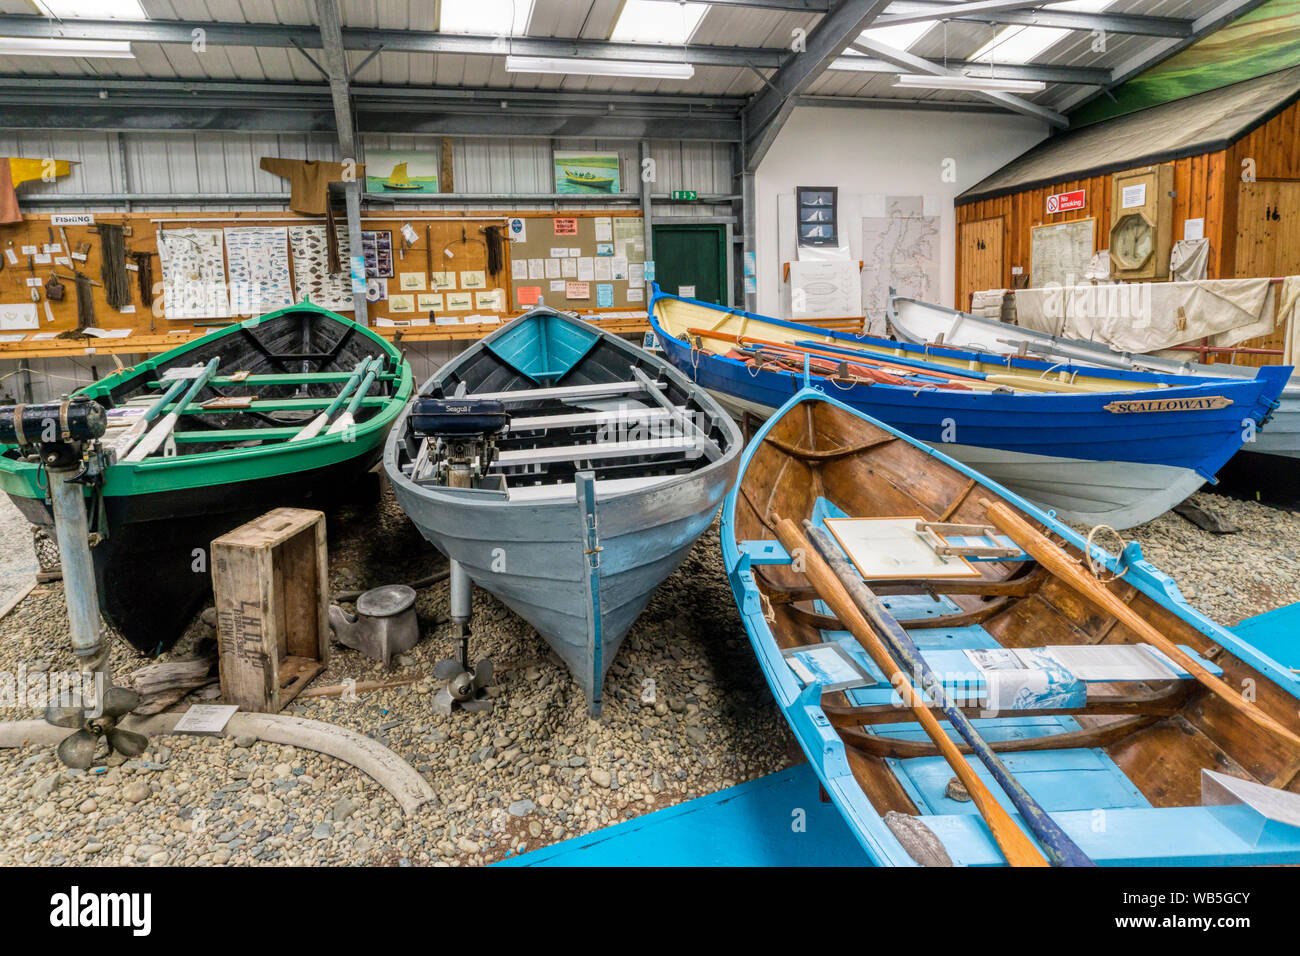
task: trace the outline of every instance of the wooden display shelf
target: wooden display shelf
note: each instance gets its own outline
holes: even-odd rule
[[[213,329],[178,330],[172,334],[134,335],[124,338],[99,338],[93,337],[0,343],[0,361],[92,356],[97,355],[149,355],[168,351],[212,330]],[[511,316],[496,324],[392,327],[372,327],[373,331],[387,339],[404,343],[478,340],[500,328]],[[639,334],[650,330],[648,318],[619,318],[596,319],[594,325],[616,334]]]

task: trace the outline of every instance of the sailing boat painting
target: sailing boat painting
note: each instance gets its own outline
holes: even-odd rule
[[[618,152],[596,153],[556,150],[553,155],[556,192],[564,194],[583,194],[604,193],[615,194],[620,192],[620,160]]]
[[[366,158],[366,193],[439,193],[439,155],[433,152],[368,150]]]

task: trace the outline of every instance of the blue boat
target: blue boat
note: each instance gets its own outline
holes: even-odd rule
[[[855,408],[924,441],[943,445],[945,452],[1072,523],[1123,529],[1152,520],[1196,491],[1267,422],[1291,373],[1290,366],[1262,368],[1254,378],[1221,380],[1072,365],[895,342],[835,332],[664,294],[656,288],[649,318],[667,358],[738,417],[747,413],[765,418],[810,380]]]
[[[1100,865],[1300,864],[1300,692],[1296,675],[1185,603],[1174,581],[1146,561],[1135,541],[1115,555],[971,468],[816,389],[796,392],[757,432],[741,458],[738,481],[724,503],[721,532],[724,565],[747,632],[772,693],[824,788],[873,862],[879,865],[1004,865],[1005,857],[971,794],[894,690],[911,670],[880,668],[810,570],[807,556],[787,548],[790,526],[806,520],[807,540],[879,606],[932,673],[928,700],[944,707],[936,734],[985,743],[992,761],[967,760],[996,803],[1045,850],[1055,841],[1077,860]],[[1089,570],[1068,572],[1041,553],[1044,542]],[[1123,610],[1112,613],[1088,590],[1097,584]],[[1230,699],[1243,685],[1255,688],[1253,709]],[[1171,653],[1145,636],[1142,627],[1154,628]],[[1215,675],[1233,690],[1225,698],[1212,688]]]

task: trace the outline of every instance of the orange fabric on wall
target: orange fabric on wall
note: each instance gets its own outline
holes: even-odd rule
[[[9,223],[20,222],[22,218],[12,180],[9,163],[0,163],[0,223]]]

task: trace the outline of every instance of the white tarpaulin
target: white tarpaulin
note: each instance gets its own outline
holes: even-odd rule
[[[1246,279],[1083,285],[1068,288],[1052,287],[1016,291],[1017,321],[1021,326],[1071,338],[1102,342],[1119,351],[1148,353],[1206,339],[1214,346],[1227,347],[1271,332],[1276,320],[1273,295],[1268,278]]]

